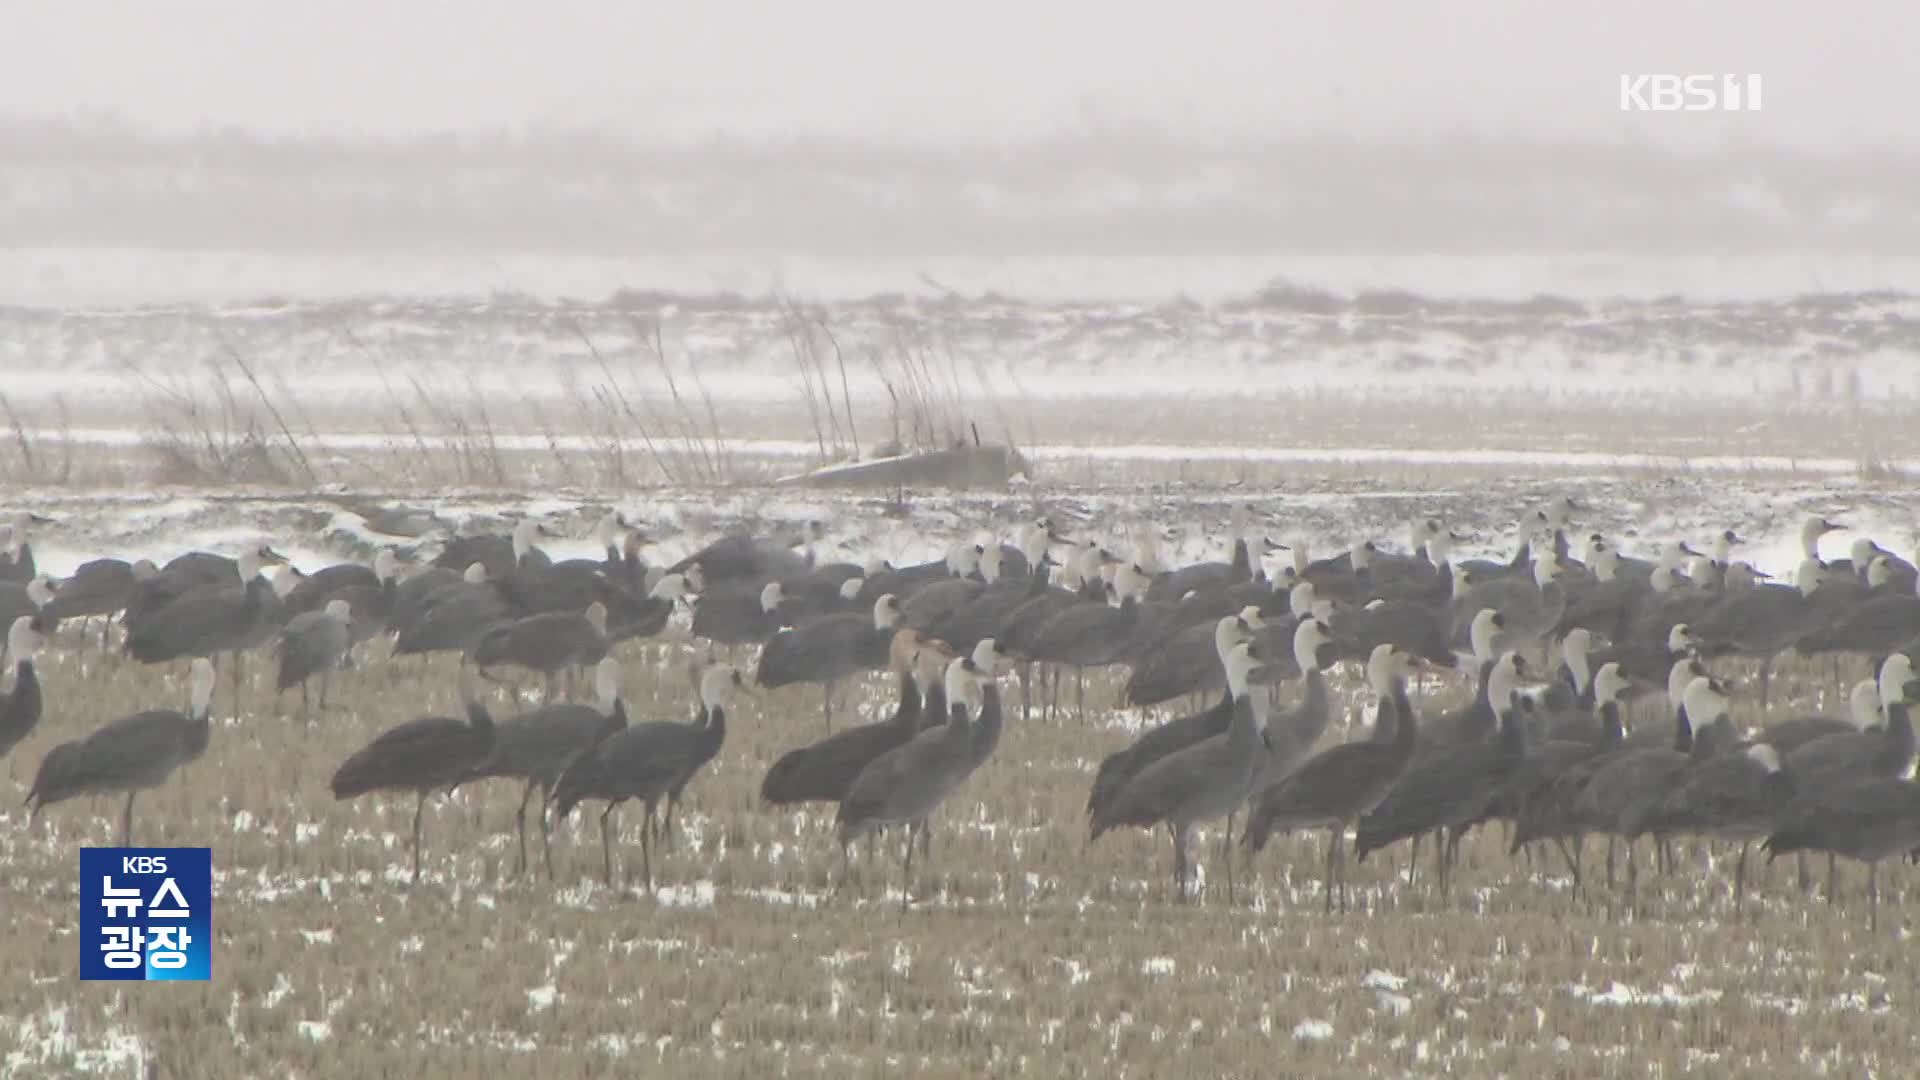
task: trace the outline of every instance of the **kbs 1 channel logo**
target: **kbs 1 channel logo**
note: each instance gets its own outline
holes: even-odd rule
[[[85,981],[207,981],[211,974],[212,926],[211,852],[209,848],[82,848],[80,855],[80,978]]]

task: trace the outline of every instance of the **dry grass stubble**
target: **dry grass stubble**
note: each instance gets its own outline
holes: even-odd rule
[[[1327,919],[1319,909],[1320,835],[1277,841],[1229,906],[1215,877],[1203,904],[1170,905],[1165,834],[1116,834],[1087,851],[1081,808],[1094,762],[1130,737],[1107,719],[1020,723],[1014,681],[1002,680],[1014,711],[999,753],[937,817],[932,863],[903,911],[897,861],[859,867],[862,879],[839,894],[830,809],[778,815],[757,806],[758,781],[776,754],[819,735],[817,687],[747,701],[718,760],[693,786],[679,848],[659,864],[656,893],[601,885],[595,808],[555,832],[559,883],[512,878],[515,787],[496,781],[429,804],[425,879],[406,889],[411,797],[334,804],[325,785],[334,765],[378,729],[418,714],[457,708],[450,659],[389,665],[382,656],[334,680],[335,711],[303,725],[251,680],[244,719],[235,719],[223,677],[209,755],[137,804],[135,844],[213,846],[217,880],[215,979],[209,984],[119,987],[75,981],[77,848],[113,842],[118,802],[62,804],[31,831],[16,806],[44,751],[117,715],[185,696],[179,675],[80,650],[69,631],[42,665],[50,703],[44,727],[13,755],[0,836],[7,918],[0,922],[0,1075],[59,1075],[105,1061],[152,1076],[583,1076],[656,1067],[665,1075],[1359,1075],[1387,1071],[1584,1076],[1707,1067],[1752,1076],[1900,1069],[1915,1050],[1905,906],[1882,912],[1897,929],[1869,938],[1856,883],[1838,912],[1799,897],[1777,871],[1738,917],[1729,907],[1725,865],[1710,874],[1693,844],[1638,920],[1611,904],[1573,898],[1556,864],[1531,871],[1505,857],[1497,836],[1471,838],[1453,898],[1400,882],[1405,847],[1354,869],[1364,914]],[[690,710],[685,643],[627,646],[626,693],[635,717],[684,717]],[[637,809],[622,811],[619,857],[637,859]],[[890,682],[859,695],[869,716],[889,707]]]

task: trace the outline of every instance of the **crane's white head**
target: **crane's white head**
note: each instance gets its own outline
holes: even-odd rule
[[[488,579],[488,574],[485,564],[479,560],[469,564],[462,576],[465,583],[476,585],[485,583]]]
[[[1389,643],[1382,643],[1375,646],[1369,655],[1366,667],[1368,683],[1375,693],[1384,697],[1392,694],[1395,681],[1410,678],[1414,668],[1413,656]]]
[[[1620,663],[1611,661],[1601,666],[1595,677],[1594,684],[1596,704],[1617,703],[1630,685]]]
[[[1879,690],[1883,708],[1898,704],[1910,703],[1906,691],[1907,684],[1915,680],[1912,662],[1906,653],[1894,652],[1885,659],[1879,673]]]
[[[895,631],[889,641],[889,662],[892,669],[898,671],[912,672],[919,653],[926,640],[920,632],[911,628],[904,628]]]
[[[344,599],[337,598],[328,601],[323,609],[329,617],[340,621],[347,621],[351,619],[351,607],[350,602]]]
[[[28,581],[24,589],[27,600],[37,609],[43,607],[53,600],[57,591],[54,582],[50,578],[43,576],[37,576]]]
[[[594,683],[597,701],[603,714],[611,714],[619,698],[620,665],[618,660],[610,656],[602,659],[596,666]]]
[[[983,580],[990,584],[1000,580],[1005,549],[995,540],[983,546],[977,561],[977,568]]]
[[[1859,536],[1849,546],[1849,555],[1852,565],[1857,571],[1863,568],[1869,568],[1875,556],[1881,553],[1877,544],[1870,537]]]
[[[391,549],[384,548],[375,553],[372,566],[376,578],[383,583],[394,579],[397,575],[399,567],[398,558]]]
[[[524,518],[517,522],[511,534],[512,551],[516,562],[524,558],[533,547],[535,539],[540,531],[540,523],[534,518]]]
[[[990,679],[998,669],[1004,656],[999,652],[994,638],[987,637],[979,640],[971,654],[971,658],[982,677]]]
[[[1667,648],[1670,653],[1690,653],[1698,648],[1698,642],[1687,623],[1674,623],[1670,629],[1667,639]]]
[[[1351,548],[1349,554],[1350,564],[1355,571],[1364,571],[1370,569],[1373,557],[1377,552],[1377,546],[1370,540],[1365,540]]]
[[[760,593],[759,601],[761,609],[764,614],[773,614],[779,607],[783,597],[783,587],[779,581],[770,581],[764,585]]]
[[[1253,658],[1250,642],[1242,641],[1232,645],[1225,658],[1225,667],[1229,689],[1235,699],[1245,698],[1249,691],[1251,673],[1257,665],[1257,661]]]
[[[1296,662],[1303,674],[1320,670],[1331,662],[1332,634],[1326,623],[1317,618],[1308,618],[1301,621],[1294,632],[1293,645]]]
[[[1676,661],[1670,668],[1667,683],[1667,691],[1670,703],[1676,710],[1683,703],[1686,689],[1694,679],[1708,677],[1709,673],[1705,667],[1696,657],[1686,657]]]
[[[595,599],[585,610],[584,616],[588,623],[594,627],[600,634],[605,635],[608,615],[608,610],[604,602]]]
[[[923,701],[930,695],[930,691],[937,687],[944,689],[944,673],[947,667],[958,655],[944,643],[931,639],[921,638],[914,656],[914,674],[919,686],[923,688]],[[939,720],[945,717],[929,717],[930,720]]]
[[[1228,615],[1217,620],[1214,636],[1216,651],[1224,666],[1227,657],[1234,645],[1251,640],[1251,629],[1240,616]]]
[[[1552,549],[1550,545],[1541,549],[1533,564],[1533,576],[1536,585],[1543,589],[1554,582],[1561,574],[1563,566],[1557,554]]]
[[[1317,598],[1315,587],[1311,581],[1300,581],[1290,589],[1288,601],[1291,614],[1297,618],[1307,618],[1313,615],[1315,602]]]
[[[1800,535],[1804,555],[1809,558],[1818,558],[1818,540],[1827,533],[1841,530],[1844,526],[1821,516],[1810,516],[1803,525]]]
[[[856,600],[865,583],[865,577],[848,577],[837,590],[841,601],[850,603]]]
[[[193,660],[190,670],[189,683],[190,714],[197,717],[206,716],[209,711],[215,684],[215,674],[213,666],[209,659],[202,657]]]
[[[969,714],[977,714],[980,708],[982,697],[979,690],[978,674],[971,657],[957,657],[948,663],[945,674],[946,695],[949,709],[958,703],[967,706]]]
[[[1849,718],[1858,730],[1864,731],[1878,725],[1882,718],[1882,705],[1879,684],[1876,678],[1866,678],[1858,681],[1851,690],[1849,697]]]
[[[1728,714],[1729,702],[1723,688],[1711,677],[1694,677],[1687,685],[1683,696],[1689,724],[1697,730]]]
[[[734,700],[736,695],[747,690],[745,677],[739,668],[730,664],[717,664],[705,669],[700,678],[700,693],[702,702],[709,711],[726,707]]]
[[[1263,629],[1267,623],[1259,607],[1254,605],[1249,605],[1242,608],[1238,615],[1239,619],[1251,630]]]
[[[872,612],[876,630],[892,630],[897,626],[901,615],[897,600],[892,592],[882,595],[876,599]]]
[[[1516,651],[1507,651],[1502,654],[1494,664],[1489,674],[1487,686],[1490,704],[1500,705],[1509,701],[1513,693],[1519,689],[1521,680],[1526,676],[1528,666],[1524,658]]]
[[[1505,629],[1506,621],[1503,615],[1493,608],[1482,608],[1475,615],[1469,627],[1469,644],[1476,660],[1483,660],[1495,656],[1498,635]]]
[[[1747,749],[1747,756],[1769,774],[1778,773],[1782,770],[1782,763],[1778,750],[1772,745],[1765,743],[1756,743]]]
[[[1867,583],[1871,588],[1878,589],[1885,587],[1891,579],[1892,571],[1890,559],[1885,554],[1875,554],[1867,563],[1866,577]]]
[[[1576,627],[1569,631],[1562,640],[1562,651],[1564,655],[1570,658],[1577,656],[1583,660],[1589,655],[1591,646],[1591,632],[1584,627]]]

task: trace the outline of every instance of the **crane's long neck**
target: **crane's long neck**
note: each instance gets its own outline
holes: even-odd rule
[[[1887,704],[1886,711],[1888,726],[1885,738],[1888,757],[1898,767],[1889,771],[1900,775],[1904,775],[1914,756],[1916,745],[1915,731],[1912,723],[1909,703],[1903,700]]]
[[[1610,700],[1600,704],[1600,720],[1602,728],[1604,745],[1616,745],[1624,741],[1625,733],[1617,701]]]

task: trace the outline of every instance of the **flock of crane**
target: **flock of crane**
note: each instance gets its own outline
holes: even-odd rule
[[[1001,674],[1018,672],[1022,719],[1062,712],[1061,677],[1070,671],[1083,716],[1087,672],[1124,667],[1123,705],[1195,702],[1101,761],[1085,806],[1092,840],[1119,826],[1169,830],[1175,895],[1187,898],[1195,828],[1221,819],[1250,859],[1277,832],[1326,830],[1325,904],[1346,910],[1347,833],[1357,856],[1431,836],[1443,891],[1464,835],[1486,822],[1504,822],[1514,854],[1559,851],[1578,888],[1587,836],[1605,836],[1610,888],[1617,845],[1625,845],[1629,897],[1637,895],[1639,840],[1670,868],[1676,838],[1738,845],[1733,895],[1743,897],[1749,848],[1861,860],[1877,923],[1879,861],[1920,852],[1920,799],[1910,707],[1920,689],[1907,651],[1920,641],[1920,578],[1913,565],[1864,538],[1830,562],[1817,549],[1835,522],[1809,519],[1792,583],[1775,582],[1732,556],[1741,539],[1729,529],[1700,552],[1675,539],[1642,560],[1572,526],[1581,506],[1563,496],[1524,517],[1511,560],[1456,559],[1454,532],[1434,518],[1415,521],[1404,553],[1367,539],[1329,559],[1268,540],[1246,506],[1233,510],[1225,560],[1169,566],[1158,528],[1133,529],[1123,558],[1095,535],[1069,539],[1043,517],[1007,541],[955,542],[942,559],[906,566],[816,562],[808,539],[728,535],[670,566],[647,565],[644,534],[609,513],[596,529],[605,558],[552,560],[536,545],[545,527],[528,518],[506,535],[448,536],[430,565],[408,567],[394,550],[306,574],[264,569],[285,560],[266,545],[230,557],[193,551],[164,564],[96,559],[59,582],[37,574],[27,533],[47,520],[18,514],[0,540],[0,617],[14,682],[0,702],[0,757],[32,733],[46,707],[33,663],[59,623],[102,618],[101,644],[117,619],[127,657],[150,664],[190,660],[188,708],[142,710],[48,751],[26,797],[34,815],[77,795],[125,795],[119,836],[130,843],[135,798],[206,752],[217,656],[231,664],[238,712],[243,657],[270,645],[280,691],[319,689],[362,642],[388,637],[393,655],[457,653],[466,715],[420,717],[385,730],[336,768],[334,797],[413,792],[413,878],[421,872],[421,815],[430,794],[493,777],[523,783],[516,821],[520,870],[527,868],[527,807],[543,834],[581,803],[600,802],[604,874],[614,879],[611,813],[629,799],[644,805],[640,855],[650,883],[654,843],[671,841],[681,796],[721,749],[737,694],[799,683],[822,685],[828,734],[773,761],[760,790],[769,807],[831,802],[848,875],[853,844],[891,826],[905,826],[904,871],[930,844],[929,819],[993,756],[1005,726]],[[1755,660],[1763,712],[1773,660],[1784,653],[1859,655],[1872,665],[1841,716],[1789,715],[1745,731],[1733,722],[1728,678],[1706,666],[1727,657]],[[616,645],[661,634],[681,608],[708,649],[692,720],[631,718],[621,697]],[[1353,740],[1322,746],[1333,710],[1328,670],[1356,663],[1378,702],[1376,724]],[[833,732],[834,693],[843,681],[891,671],[899,691],[890,717]],[[477,699],[469,673],[518,668],[546,681],[539,705],[500,721]],[[1475,693],[1463,705],[1423,715],[1410,688],[1442,667],[1467,674]],[[561,702],[557,680],[592,670],[593,703]],[[1627,725],[1630,699],[1665,694],[1656,720]],[[757,646],[752,669],[713,658]]]

